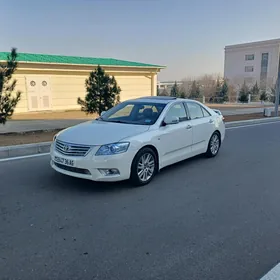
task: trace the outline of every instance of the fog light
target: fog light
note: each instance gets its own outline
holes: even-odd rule
[[[118,169],[98,169],[101,174],[105,176],[111,176],[118,175],[120,174]]]

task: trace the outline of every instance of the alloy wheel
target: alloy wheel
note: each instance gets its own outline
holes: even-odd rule
[[[153,155],[149,153],[144,153],[140,158],[138,162],[137,169],[138,178],[144,183],[150,180],[154,173],[155,167],[155,160]]]
[[[214,134],[211,139],[210,144],[210,148],[212,155],[216,155],[218,153],[220,145],[220,140],[218,135],[216,134]]]

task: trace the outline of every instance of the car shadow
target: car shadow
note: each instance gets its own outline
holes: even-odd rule
[[[219,153],[216,157],[212,158],[208,158],[203,154],[198,155],[196,156],[174,164],[163,168],[159,173],[157,177],[161,178],[163,176],[167,176],[174,175],[175,171],[179,173],[185,171],[188,167],[192,168],[198,165],[207,164],[207,163],[212,164],[219,160],[219,157],[225,157],[225,151],[221,149]]]
[[[96,182],[84,179],[77,178],[61,174],[54,171],[53,172],[51,180],[54,184],[55,188],[58,188],[63,191],[69,191],[73,192],[89,194],[94,193],[98,194],[111,193],[118,193],[135,189],[139,189],[132,185],[129,181],[113,182]],[[163,176],[167,176],[174,175],[174,172],[179,172],[185,170],[189,166],[202,163],[208,160],[204,155],[199,155],[194,157],[174,164],[166,167],[161,170],[156,176],[150,184],[151,185]],[[216,156],[219,157],[219,155]]]
[[[205,159],[208,159],[203,155],[199,155],[194,157],[193,157],[180,162],[175,163],[169,166],[163,168],[158,175],[162,175],[166,174],[170,175],[169,172],[171,172],[173,173],[184,169],[189,166],[205,161]]]
[[[56,188],[58,188],[63,191],[69,191],[73,192],[89,194],[92,193],[98,193],[103,194],[108,192],[110,193],[119,192],[133,188],[133,186],[127,181],[117,182],[113,183],[109,182],[96,182],[89,180],[77,178],[61,174],[54,171],[53,172],[51,180],[51,181],[55,183],[52,185]]]

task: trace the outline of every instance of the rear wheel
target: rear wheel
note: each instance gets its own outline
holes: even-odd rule
[[[130,180],[134,186],[142,186],[148,184],[153,178],[156,173],[157,169],[157,158],[155,153],[152,149],[147,147],[140,150],[135,157],[132,163]]]
[[[218,132],[214,132],[211,137],[209,141],[208,148],[206,154],[207,157],[214,157],[218,154],[220,147],[221,143],[220,136]]]

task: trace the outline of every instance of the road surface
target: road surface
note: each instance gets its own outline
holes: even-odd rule
[[[0,163],[0,279],[23,280],[93,280],[157,280],[202,280],[252,280],[259,279],[280,261],[280,186],[279,182],[280,134],[280,123],[249,127],[227,130],[226,140],[218,156],[214,159],[196,158],[165,169],[155,179],[150,185],[140,188],[131,188],[128,183],[108,184],[97,184],[60,175],[50,169],[48,156]]]

